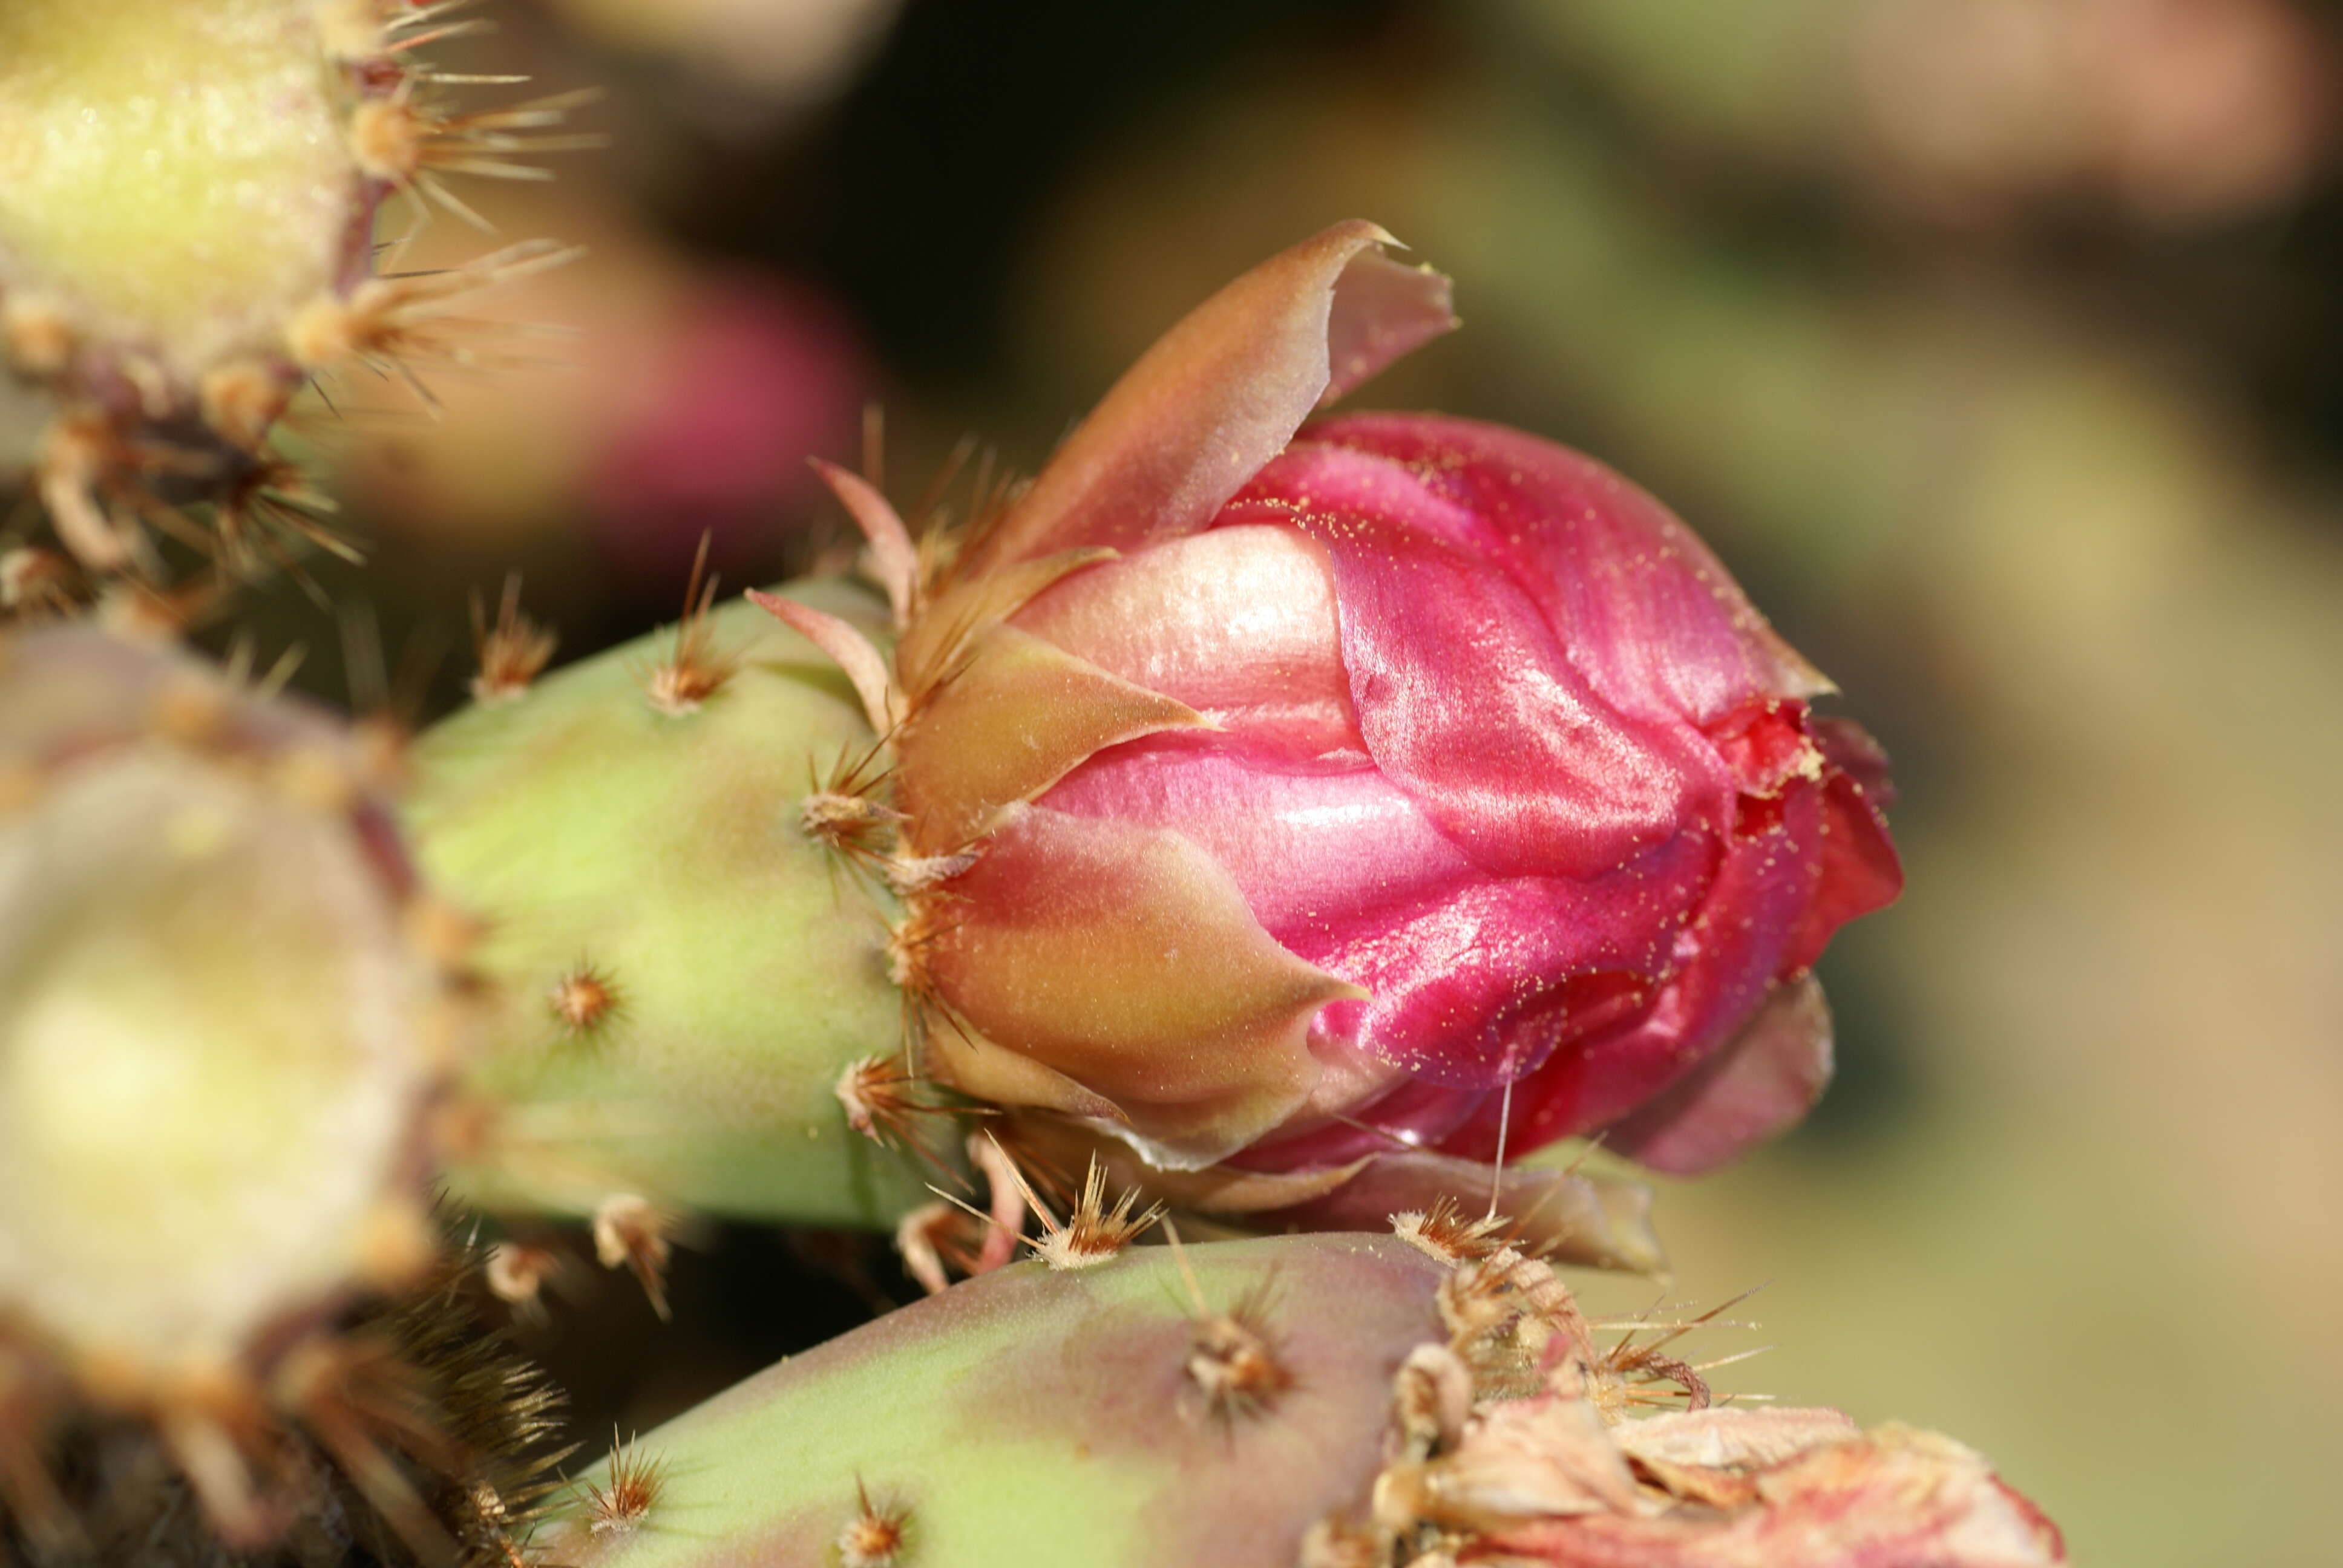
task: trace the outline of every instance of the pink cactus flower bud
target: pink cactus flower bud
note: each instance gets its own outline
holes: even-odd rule
[[[898,963],[928,1013],[930,1069],[970,1093],[1111,1132],[1161,1171],[1332,1171],[1403,1149],[1484,1159],[1604,1129],[1612,1147],[1672,1171],[1705,1168],[1795,1121],[1829,1074],[1828,1017],[1808,970],[1835,927],[1895,898],[1901,873],[1880,817],[1885,760],[1861,730],[1808,709],[1831,686],[1772,631],[1704,546],[1657,501],[1594,459],[1517,431],[1433,415],[1355,415],[1304,424],[1319,407],[1453,324],[1446,279],[1387,258],[1381,230],[1356,221],[1330,229],[1236,280],[1159,340],[1003,515],[926,585],[892,571],[904,628],[889,673],[853,649],[876,720],[891,730],[905,859],[951,872],[913,892]],[[847,493],[886,562],[909,560],[892,517],[868,489]]]

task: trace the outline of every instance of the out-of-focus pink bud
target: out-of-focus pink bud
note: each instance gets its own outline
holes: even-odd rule
[[[1272,258],[1197,309],[1143,357],[1017,502],[911,605],[880,713],[891,721],[906,859],[952,872],[915,890],[899,950],[905,981],[933,1006],[930,1066],[968,1092],[1111,1131],[1162,1171],[1334,1171],[1403,1149],[1485,1158],[1604,1128],[1614,1147],[1671,1171],[1705,1167],[1795,1120],[1828,1077],[1828,1018],[1807,970],[1836,926],[1894,898],[1901,877],[1878,813],[1882,759],[1859,729],[1808,713],[1828,683],[1773,633],[1705,548],[1658,502],[1593,459],[1513,430],[1434,416],[1358,415],[1303,425],[1317,407],[1453,324],[1445,279],[1387,259],[1380,229],[1351,222]]]

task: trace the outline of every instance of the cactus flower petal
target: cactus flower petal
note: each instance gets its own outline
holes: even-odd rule
[[[1817,1099],[1830,1078],[1833,1055],[1832,1020],[1819,983],[1809,976],[1776,987],[1736,1036],[1684,1079],[1612,1128],[1606,1146],[1654,1169],[1686,1175],[1710,1169],[1796,1122]]]
[[[1290,439],[1315,407],[1371,377],[1385,364],[1453,327],[1446,278],[1390,262],[1377,247],[1395,242],[1373,223],[1341,223],[1244,275],[1192,312],[1147,352],[1071,437],[981,551],[981,564],[1003,563],[1084,545],[1129,548],[1196,530]]]
[[[1304,1101],[1320,1071],[1305,1043],[1309,1021],[1323,1003],[1358,991],[1280,948],[1252,917],[1228,875],[1195,846],[1167,831],[1030,808],[991,838],[977,865],[951,884],[958,898],[922,959],[936,990],[981,1034],[1028,1055],[1113,1101],[1152,1159],[1174,1169],[1207,1164],[1253,1141]]]
[[[920,826],[916,846],[930,855],[956,851],[997,826],[1004,809],[1032,799],[1096,750],[1164,729],[1204,725],[1208,721],[1176,699],[1137,687],[1013,626],[995,623],[973,638],[964,671],[938,689],[905,728],[896,745],[904,774],[902,807]]]
[[[975,858],[930,896],[951,913],[930,979],[986,1039],[1114,1103],[1130,1120],[1088,1118],[1174,1167],[1222,1158],[1252,1172],[1328,1171],[1406,1147],[1482,1160],[1614,1126],[1657,1167],[1700,1168],[1792,1122],[1828,1075],[1826,1014],[1805,973],[1837,926],[1894,899],[1901,875],[1884,828],[1885,760],[1859,729],[1808,712],[1831,684],[1775,634],[1703,544],[1657,501],[1594,459],[1513,430],[1431,415],[1353,415],[1302,426],[1309,411],[1448,324],[1445,285],[1383,259],[1381,230],[1356,223],[1328,230],[1237,280],[1172,330],[1111,393],[995,530],[972,543],[905,632],[896,676],[918,707],[898,746],[898,799],[914,849]],[[1240,1069],[1228,1023],[1196,1010],[1224,955],[1276,950],[1324,985],[1304,1014],[1268,984],[1281,1054]],[[1172,879],[1096,858],[1118,827]],[[1209,881],[1210,941],[1178,936]],[[1162,907],[1101,909],[1107,888]],[[1245,1113],[1208,1129],[1212,1106]]]

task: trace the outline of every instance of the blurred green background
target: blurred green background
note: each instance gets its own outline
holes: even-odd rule
[[[378,565],[327,587],[369,598],[394,668],[461,642],[467,595],[518,568],[570,658],[674,616],[702,528],[732,585],[797,568],[846,536],[804,480],[805,454],[853,458],[864,398],[885,406],[887,483],[907,502],[969,432],[1027,471],[1139,348],[1220,281],[1335,217],[1373,216],[1453,277],[1465,327],[1358,399],[1506,420],[1585,447],[1637,477],[1700,528],[1896,758],[1908,896],[1842,936],[1822,968],[1841,1017],[1842,1080],[1809,1126],[1738,1170],[1664,1191],[1660,1214],[1694,1302],[1766,1282],[1748,1312],[1778,1346],[1729,1384],[1948,1429],[1986,1451],[2066,1526],[2078,1562],[2133,1565],[2332,1563],[2331,1485],[2343,1450],[2343,239],[2334,16],[2288,0],[683,0],[506,5],[473,59],[610,94],[583,116],[612,146],[564,162],[559,181],[478,195],[507,232],[585,241],[591,255],[498,307],[558,327],[492,377],[442,381],[436,423],[387,387],[351,387],[304,422]],[[804,1258],[748,1249],[752,1263],[689,1263],[678,1310],[733,1324],[683,1362],[579,1371],[584,1395],[650,1421],[859,1304],[821,1296]],[[256,608],[264,640],[313,644],[305,682],[344,694],[336,625],[288,587]],[[481,242],[443,216],[417,256],[475,254]],[[465,672],[446,657],[422,706],[449,701]],[[1598,1305],[1641,1306],[1641,1288],[1596,1282]]]

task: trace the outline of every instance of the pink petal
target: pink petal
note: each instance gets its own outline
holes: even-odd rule
[[[1676,940],[1677,970],[1644,1016],[1553,1056],[1517,1085],[1511,1108],[1508,1146],[1524,1150],[1595,1130],[1625,1115],[1691,1070],[1752,1013],[1771,984],[1814,888],[1819,867],[1820,791],[1805,786],[1789,793],[1777,817],[1753,833],[1735,835],[1707,898]],[[1444,1151],[1486,1160],[1495,1153],[1501,1111],[1497,1096],[1486,1096],[1472,1120],[1440,1143]]]
[[[1375,247],[1394,242],[1375,225],[1354,220],[1334,226],[1240,276],[1183,318],[1141,357],[1061,447],[1021,501],[968,564],[972,570],[1079,546],[1103,545],[1121,549],[1200,529],[1222,504],[1285,445],[1312,409],[1330,395],[1366,378],[1388,361],[1453,326],[1446,279],[1385,261]]]
[[[1665,712],[1631,718],[1595,694],[1554,628],[1558,626],[1522,577],[1507,569],[1503,536],[1418,473],[1379,457],[1313,441],[1301,443],[1269,467],[1222,516],[1227,524],[1284,520],[1325,544],[1334,566],[1342,653],[1363,736],[1377,767],[1421,802],[1435,822],[1486,870],[1498,875],[1594,876],[1619,867],[1690,826],[1728,822],[1731,785],[1713,749],[1688,723]]]
[[[1821,829],[1821,866],[1815,891],[1782,961],[1785,978],[1812,966],[1838,926],[1892,903],[1901,891],[1903,878],[1899,858],[1880,815],[1865,790],[1848,775],[1834,773],[1824,783]]]
[[[1485,879],[1409,798],[1362,760],[1293,761],[1215,734],[1158,736],[1100,752],[1041,799],[1052,809],[1172,829],[1202,849],[1232,875],[1258,920],[1288,946],[1323,944],[1378,929],[1383,916],[1452,894]]]
[[[918,548],[893,507],[872,484],[834,464],[815,457],[810,465],[851,516],[867,541],[874,576],[888,596],[896,625],[900,628],[907,619],[919,578]]]
[[[1832,1076],[1831,1018],[1819,984],[1808,976],[1776,987],[1738,1034],[1682,1081],[1609,1130],[1604,1145],[1654,1170],[1688,1175],[1710,1170],[1793,1126],[1809,1111]]]
[[[1604,701],[1643,717],[1680,716],[1703,724],[1756,696],[1805,698],[1832,690],[1829,681],[1776,635],[1703,542],[1658,500],[1599,461],[1552,442],[1503,427],[1429,415],[1358,414],[1314,423],[1296,445],[1327,445],[1374,455],[1417,473],[1427,490],[1480,519],[1489,555],[1510,565],[1565,638],[1571,658]]]
[[[1581,881],[1552,878],[1491,879],[1437,829],[1419,804],[1368,767],[1280,763],[1218,736],[1164,736],[1101,753],[1043,798],[1052,809],[1173,829],[1230,871],[1257,919],[1291,952],[1373,993],[1371,1000],[1332,1005],[1318,1022],[1322,1047],[1359,1051],[1441,1084],[1483,1088],[1521,1075],[1559,1047],[1640,1009],[1668,970],[1682,913],[1698,903],[1714,854],[1704,837],[1682,835],[1623,869]]]
[[[1827,762],[1852,779],[1864,791],[1875,808],[1883,811],[1895,805],[1895,793],[1889,772],[1889,759],[1884,749],[1860,724],[1845,717],[1818,715],[1808,718],[1808,729]]]
[[[859,628],[838,618],[781,596],[753,589],[745,594],[749,599],[809,639],[839,666],[855,689],[874,730],[885,735],[894,725],[896,702],[885,658]]]
[[[1231,527],[1175,539],[1067,577],[1029,602],[1013,622],[1127,680],[1182,701],[1238,737],[1298,759],[1344,749],[1363,757],[1340,651],[1331,564],[1317,543],[1283,527]]]

